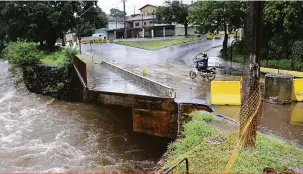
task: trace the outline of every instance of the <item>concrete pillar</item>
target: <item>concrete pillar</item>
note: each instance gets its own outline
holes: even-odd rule
[[[264,101],[270,103],[282,104],[291,103],[291,95],[293,83],[293,76],[285,74],[266,74],[265,77],[264,97]]]
[[[154,38],[154,30],[151,30],[152,38]]]
[[[166,35],[165,31],[166,33],[165,28],[165,26],[163,29],[163,37],[167,36]]]
[[[143,27],[142,32],[142,38],[146,37],[145,36],[145,29]]]
[[[114,30],[114,38],[116,41],[117,37],[116,30]],[[109,38],[109,37],[108,36],[108,38]]]

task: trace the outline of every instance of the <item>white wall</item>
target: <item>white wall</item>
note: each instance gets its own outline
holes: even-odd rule
[[[185,35],[185,29],[183,25],[178,25],[180,24],[176,25],[175,31],[175,35],[179,36],[177,35],[183,35],[181,36]],[[196,27],[192,26],[188,26],[188,35],[195,35]]]
[[[76,34],[74,33],[68,33],[70,34],[66,34],[65,37],[65,41],[71,41],[69,40],[76,41],[77,39]]]
[[[108,26],[107,28],[111,30],[114,29],[116,29],[116,22],[110,22],[109,21]],[[124,23],[122,22],[117,22],[117,29],[124,28]]]

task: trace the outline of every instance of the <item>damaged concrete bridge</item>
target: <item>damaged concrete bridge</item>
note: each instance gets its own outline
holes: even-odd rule
[[[133,126],[134,131],[161,137],[174,138],[177,136],[180,131],[181,124],[185,118],[182,118],[182,113],[188,113],[195,109],[203,110],[211,112],[213,110],[207,105],[184,103],[179,103],[175,102],[176,94],[175,89],[124,69],[113,64],[104,61],[97,63],[86,57],[78,56],[74,61],[74,67],[80,80],[81,80],[83,86],[86,90],[87,98],[92,101],[97,101],[100,103],[107,105],[115,105],[132,108]]]

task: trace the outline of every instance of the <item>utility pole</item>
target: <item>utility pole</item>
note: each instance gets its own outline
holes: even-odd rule
[[[121,0],[123,1],[124,15],[124,37],[127,38],[126,24],[126,11],[125,4],[126,0]]]
[[[248,101],[252,102],[247,104],[253,107],[250,108],[244,107],[245,103],[255,94],[255,92],[259,87],[260,61],[261,35],[262,28],[263,22],[263,15],[264,1],[249,1],[248,4],[247,19],[245,27],[245,36],[246,44],[245,42],[246,51],[244,67],[243,73],[242,94],[242,98],[240,114],[240,137],[244,147],[255,147],[256,143],[256,134],[258,115],[259,111],[255,112],[257,107],[256,101]],[[253,119],[248,123],[249,118]],[[248,124],[247,126],[244,125]]]
[[[136,6],[134,6],[134,16],[136,14],[135,11]]]

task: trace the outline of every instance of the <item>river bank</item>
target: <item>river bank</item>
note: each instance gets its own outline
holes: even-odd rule
[[[230,172],[262,172],[264,167],[271,167],[275,168],[277,172],[284,172],[290,168],[303,168],[303,150],[278,138],[260,133],[258,132],[256,148],[241,149],[238,158],[230,158],[234,151],[239,138],[237,127],[234,123],[227,121],[208,113],[195,112],[191,114],[192,120],[185,124],[183,133],[174,143],[170,144],[167,151],[164,156],[164,164],[162,170],[171,167],[181,159],[187,157],[189,161],[190,172],[224,172],[228,163],[233,160],[236,160]],[[181,172],[185,171],[185,165],[180,165],[179,171]]]
[[[10,65],[4,61],[0,61],[0,68],[0,154],[1,158],[0,163],[0,172],[130,172],[134,173],[152,171],[165,150],[169,140],[159,138],[138,133],[134,133],[131,129],[131,110],[122,107],[120,108],[96,105],[87,103],[68,102],[29,92],[25,86],[22,79],[22,74],[15,72],[9,72]]]
[[[73,70],[70,66],[73,60],[71,56],[64,56],[61,60],[62,62],[56,65],[50,65],[40,64],[42,59],[38,49],[28,55],[33,55],[33,59],[23,59],[22,51],[11,51],[9,62],[14,63],[15,71],[9,72],[12,66],[8,61],[0,62],[1,71],[0,86],[1,95],[0,96],[1,109],[0,120],[0,154],[1,158],[0,167],[0,172],[130,172],[134,173],[141,172],[153,171],[157,162],[165,151],[166,147],[170,140],[133,132],[132,127],[132,113],[129,108],[100,105],[100,103],[79,103],[78,100],[70,100],[70,97],[75,97],[79,90],[74,88],[81,83]],[[22,44],[25,50],[30,50],[26,43]]]

